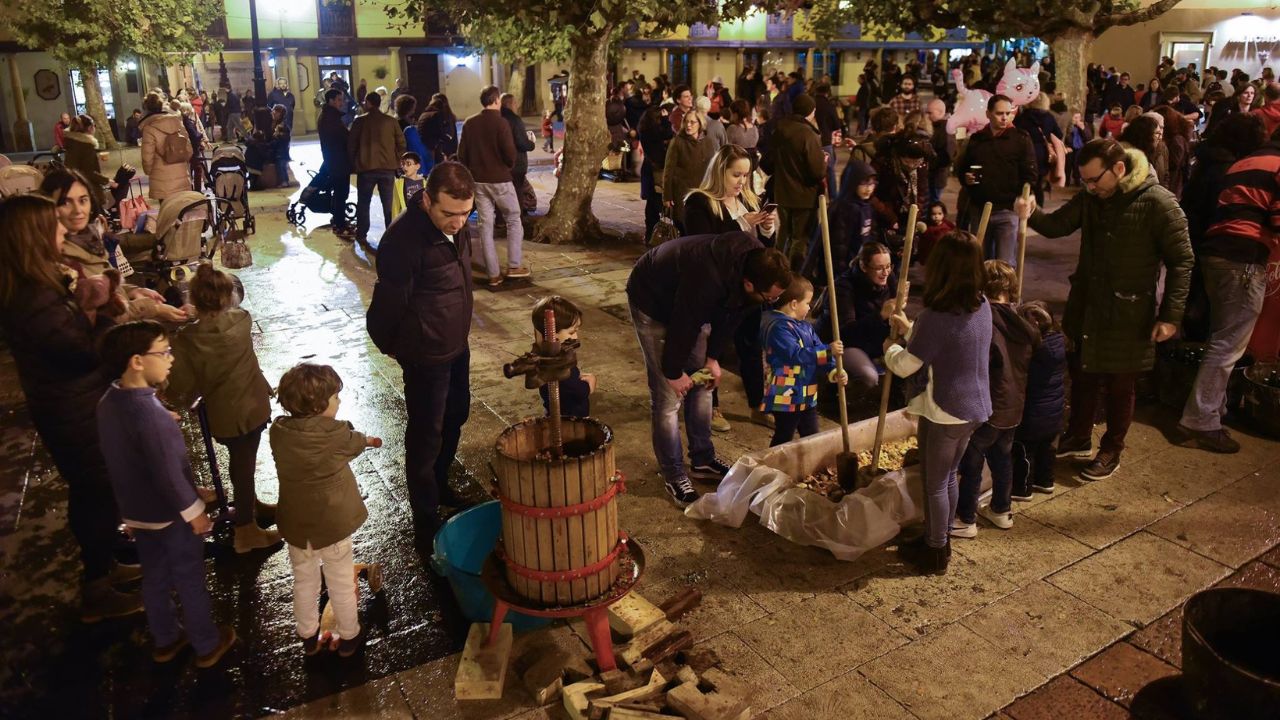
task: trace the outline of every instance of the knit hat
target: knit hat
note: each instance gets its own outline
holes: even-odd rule
[[[695,106],[701,113],[709,113],[711,106],[711,99],[705,96],[701,96],[696,99]]]
[[[816,107],[814,99],[809,94],[800,94],[794,100],[792,104],[792,111],[796,116],[806,117],[814,111]]]

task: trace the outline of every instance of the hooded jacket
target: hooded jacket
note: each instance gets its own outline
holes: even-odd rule
[[[65,153],[65,163],[67,167],[81,171],[91,180],[100,185],[107,185],[111,180],[101,172],[101,165],[98,153],[99,144],[97,138],[86,133],[67,130],[63,136]]]
[[[527,153],[535,149],[534,141],[529,138],[527,130],[521,117],[511,109],[503,107],[501,111],[502,117],[510,125],[516,152],[516,159],[511,171],[513,178],[526,176],[528,172],[528,160]]]
[[[1026,399],[1029,366],[1033,352],[1040,341],[1040,331],[1017,313],[1013,305],[1006,303],[991,302],[993,328],[989,364],[992,413],[988,423],[994,427],[1004,429],[1017,427],[1021,423]]]
[[[846,347],[862,350],[869,358],[874,359],[883,356],[883,344],[889,335],[889,323],[880,315],[883,304],[895,298],[898,275],[891,273],[885,286],[874,285],[855,260],[848,269],[835,279],[835,288],[841,336]],[[820,338],[827,343],[831,340],[830,319],[830,303],[825,301],[817,326]]]
[[[1253,114],[1261,118],[1265,126],[1265,134],[1268,139],[1280,125],[1280,101],[1274,101],[1266,104],[1252,111]]]
[[[1066,339],[1061,332],[1052,331],[1042,336],[1032,355],[1026,377],[1026,398],[1018,434],[1026,438],[1054,438],[1062,431],[1062,421],[1065,409]]]
[[[826,345],[820,341],[813,325],[805,320],[797,320],[777,310],[765,312],[761,320],[760,337],[768,370],[763,401],[758,410],[766,412],[800,412],[817,406],[817,367],[831,363],[831,356]]]
[[[151,199],[162,200],[176,193],[191,190],[190,169],[188,162],[165,163],[160,154],[160,149],[164,144],[166,136],[179,133],[190,141],[190,137],[181,116],[176,113],[154,113],[144,117],[139,124],[142,135],[141,153],[143,169],[147,176],[149,185],[148,194]]]
[[[855,160],[849,163],[841,190],[830,212],[830,232],[833,245],[833,262],[841,268],[854,257],[866,242],[882,242],[883,234],[870,198],[864,200],[857,195],[858,184],[877,177],[875,169],[868,163]]]
[[[820,141],[819,130],[801,116],[791,114],[780,119],[770,139],[769,150],[762,159],[761,166],[765,172],[773,175],[772,182],[773,197],[779,206],[786,208],[807,209],[816,207],[818,195],[822,192],[823,182],[826,176],[826,163]]]
[[[1125,161],[1129,170],[1112,196],[1104,199],[1090,192],[1079,192],[1051,215],[1038,211],[1029,220],[1030,227],[1048,238],[1059,238],[1081,230],[1081,247],[1063,318],[1064,333],[1076,346],[1083,370],[1094,373],[1128,373],[1148,371],[1154,366],[1155,346],[1150,337],[1156,321],[1177,325],[1182,321],[1194,262],[1185,216],[1175,197],[1152,177],[1146,157],[1141,151],[1128,149]],[[1166,272],[1163,298],[1157,301],[1156,291],[1162,267]]]
[[[248,312],[239,308],[230,308],[212,317],[204,318],[181,329],[172,339],[174,362],[170,373],[167,397],[186,406],[202,395],[206,403],[210,433],[217,438],[233,438],[247,434],[262,427],[270,417],[270,386],[260,368],[251,340],[252,319]]]
[[[368,517],[350,462],[367,448],[367,436],[354,430],[349,422],[322,416],[297,417],[281,416],[275,419],[268,434],[279,480],[279,499],[276,514],[277,525],[282,537],[293,547],[317,549],[330,546],[354,534]]]

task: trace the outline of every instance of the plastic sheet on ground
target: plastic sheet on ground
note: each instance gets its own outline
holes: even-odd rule
[[[684,511],[688,517],[708,520],[731,527],[741,527],[749,511],[759,516],[762,525],[794,543],[825,548],[840,560],[851,561],[896,536],[901,526],[921,520],[919,464],[884,475],[836,503],[807,489],[795,487],[802,478],[835,463],[836,455],[843,449],[839,428],[769,449],[745,455],[738,460],[714,493],[705,494]],[[899,410],[886,418],[885,442],[901,441],[915,434],[916,423]],[[852,451],[870,450],[875,442],[876,418],[850,425],[849,432]]]

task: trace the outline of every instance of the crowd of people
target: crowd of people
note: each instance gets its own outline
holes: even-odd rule
[[[876,388],[885,372],[905,378],[904,405],[918,418],[927,532],[899,549],[924,574],[946,572],[952,538],[976,537],[978,515],[1000,530],[1014,525],[1014,502],[1055,491],[1055,457],[1087,459],[1078,475],[1087,482],[1107,478],[1119,467],[1135,405],[1137,379],[1154,365],[1157,344],[1181,336],[1205,338],[1208,349],[1176,430],[1182,443],[1219,453],[1240,448],[1222,424],[1227,379],[1260,313],[1280,198],[1280,83],[1264,84],[1261,108],[1243,107],[1249,85],[1193,111],[1163,102],[1121,126],[1117,137],[1084,138],[1108,123],[1092,109],[1069,113],[1069,138],[1050,109],[991,96],[987,127],[959,146],[945,132],[946,92],[923,103],[914,87],[923,65],[897,77],[897,92],[865,114],[867,132],[842,120],[827,81],[744,71],[737,100],[716,78],[696,100],[687,86],[627,82],[609,100],[622,105],[623,138],[636,126],[647,223],[668,212],[683,235],[644,252],[627,281],[628,307],[648,379],[654,452],[668,492],[681,508],[698,499],[692,480],[718,482],[730,469],[714,447],[722,357],[732,340],[753,420],[773,427],[773,445],[817,432],[817,398],[824,384]],[[328,366],[301,363],[279,379],[277,395],[286,414],[270,421],[270,383],[259,368],[234,280],[207,264],[196,272],[184,307],[122,280],[118,259],[103,238],[101,176],[73,168],[51,172],[40,191],[0,202],[0,319],[36,429],[69,487],[68,521],[84,566],[81,615],[86,623],[146,611],[157,663],[172,661],[189,643],[201,667],[217,664],[236,634],[211,618],[198,537],[209,530],[208,506],[220,499],[196,487],[175,412],[202,397],[209,430],[229,450],[236,552],[287,548],[293,568],[296,629],[306,655],[323,650],[316,609],[321,574],[339,617],[333,650],[352,655],[363,639],[354,599],[350,538],[367,516],[348,462],[381,442],[336,419],[343,380]],[[520,257],[520,172],[532,144],[508,97],[488,86],[460,135],[446,98],[439,94],[415,120],[413,97],[402,91],[385,114],[383,92],[363,93],[363,112],[350,119],[346,84],[332,77],[321,107],[322,174],[337,192],[356,173],[360,210],[352,237],[364,240],[375,187],[387,218],[366,325],[372,343],[402,367],[406,405],[405,472],[417,548],[429,554],[443,508],[466,505],[447,480],[470,409],[470,329],[474,304],[470,215],[475,210],[489,285],[529,274]],[[202,137],[197,112],[152,92],[138,126],[153,198],[192,188],[188,153]],[[1061,322],[1044,304],[1023,296],[1017,277],[1019,220],[1049,239],[1080,233],[1082,248]],[[1081,189],[1051,213],[1019,190],[1050,177],[1046,131],[1062,139]],[[281,485],[278,506],[257,499],[253,462],[266,426]],[[910,320],[893,295],[915,261],[924,265],[923,311]],[[825,196],[838,273],[831,288],[819,268],[819,199]],[[544,298],[533,308],[533,330],[544,307],[563,319],[561,340],[577,339],[582,312],[562,298]],[[586,414],[595,376],[579,373],[570,379],[570,405]],[[1164,73],[1155,90],[1165,102],[1194,76],[1194,68]],[[1125,76],[1104,70],[1097,94],[1127,97]],[[498,211],[507,219],[507,268],[500,264],[492,234]],[[965,205],[952,214],[939,198],[954,173]],[[78,118],[60,138],[71,146],[93,135]],[[985,239],[961,228],[975,226],[984,203],[993,206]],[[984,464],[992,470],[992,499],[977,503]],[[1095,451],[1091,433],[1101,405],[1107,429]],[[975,58],[963,64],[981,83],[991,63]],[[903,235],[917,235],[918,254],[904,256]],[[289,125],[288,107],[279,104],[270,122]],[[849,162],[837,179],[834,158],[843,151]],[[848,371],[822,373],[839,355]],[[131,547],[142,567],[118,560]],[[844,343],[826,334],[834,318]],[[140,594],[119,589],[141,578]],[[909,229],[913,206],[925,220]]]

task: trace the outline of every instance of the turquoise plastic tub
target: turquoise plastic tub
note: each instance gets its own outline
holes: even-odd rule
[[[451,518],[438,532],[435,538],[432,566],[436,573],[447,579],[465,616],[474,622],[490,622],[496,601],[482,582],[480,575],[484,562],[492,551],[501,533],[501,505],[496,499],[471,508]],[[512,624],[515,631],[531,630],[549,625],[552,619],[525,615],[512,610],[507,613],[504,622]]]

